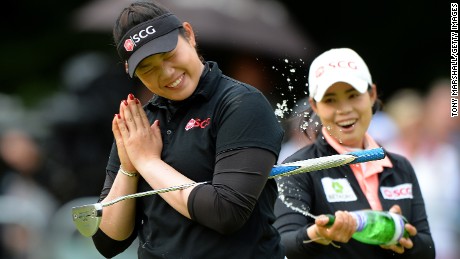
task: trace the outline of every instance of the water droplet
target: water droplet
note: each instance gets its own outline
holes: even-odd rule
[[[309,217],[316,219],[317,217],[309,212],[309,207],[305,204],[301,202],[301,190],[297,188],[296,189],[290,188],[286,186],[283,184],[278,184],[279,196],[278,196],[283,203],[290,209],[303,215]],[[292,186],[292,183],[289,184],[289,180],[287,183]]]

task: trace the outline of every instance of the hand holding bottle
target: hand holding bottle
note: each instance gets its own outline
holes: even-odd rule
[[[385,211],[361,210],[349,212],[342,211],[338,211],[333,215],[322,215],[317,218],[314,225],[307,229],[307,233],[311,240],[323,244],[328,244],[334,241],[347,243],[351,237],[352,238],[366,244],[379,245],[385,249],[390,249],[397,253],[403,253],[405,249],[413,248],[413,244],[409,237],[414,235],[418,232],[412,225],[407,223],[405,217],[401,215],[400,206],[396,205],[391,208],[389,212]]]
[[[410,249],[413,247],[413,243],[411,239],[407,236],[403,236],[399,241],[398,244],[392,245],[381,245],[382,248],[387,249],[393,250],[396,253],[400,254],[404,253],[405,249]],[[408,223],[406,223],[404,227],[407,232],[408,232],[409,236],[415,236],[417,233],[417,229],[412,225]],[[400,205],[394,205],[390,210],[390,212],[398,214],[401,214],[401,210],[399,206]]]
[[[352,236],[356,229],[356,221],[350,213],[346,211],[337,211],[334,216],[330,215],[322,215],[316,218],[314,225],[310,226],[307,230],[307,234],[311,240],[321,244],[327,245],[334,241],[346,243],[352,238]]]

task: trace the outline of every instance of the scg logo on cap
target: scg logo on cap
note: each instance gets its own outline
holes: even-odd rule
[[[124,43],[124,47],[126,51],[133,51],[133,50],[136,45],[136,43],[140,42],[143,39],[155,33],[157,31],[152,27],[154,26],[148,26],[146,29],[139,31],[139,33],[133,35],[128,39],[126,39]]]
[[[357,68],[357,66],[355,62],[353,61],[339,61],[332,63],[332,62],[327,65],[327,67],[334,68],[348,68],[356,70]],[[324,72],[325,68],[324,66],[320,66],[316,71],[315,75],[316,75],[317,78],[321,76]]]

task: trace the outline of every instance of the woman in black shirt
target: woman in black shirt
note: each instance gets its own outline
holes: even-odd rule
[[[285,258],[279,235],[272,225],[274,219],[273,208],[277,193],[276,182],[267,178],[279,154],[283,132],[270,104],[260,91],[253,87],[224,75],[215,62],[203,60],[197,52],[194,32],[190,23],[180,21],[175,15],[153,1],[133,3],[122,11],[115,25],[113,33],[118,52],[126,66],[126,72],[132,77],[137,76],[146,87],[154,93],[154,97],[144,106],[131,94],[121,102],[119,114],[115,115],[112,126],[115,139],[106,170],[106,180],[99,201],[108,201],[123,195],[196,182],[209,182],[186,189],[124,201],[104,208],[100,228],[92,239],[100,253],[109,258],[123,252],[137,236],[139,240],[138,258]]]

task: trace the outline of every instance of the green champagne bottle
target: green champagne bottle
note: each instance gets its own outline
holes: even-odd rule
[[[357,226],[356,232],[352,236],[352,238],[363,243],[375,245],[392,245],[397,244],[399,239],[402,237],[408,237],[409,235],[404,226],[407,220],[404,216],[387,211],[363,210],[358,210],[350,212],[356,220]],[[326,215],[329,217],[329,221],[328,225],[332,225],[335,219],[334,215]]]

